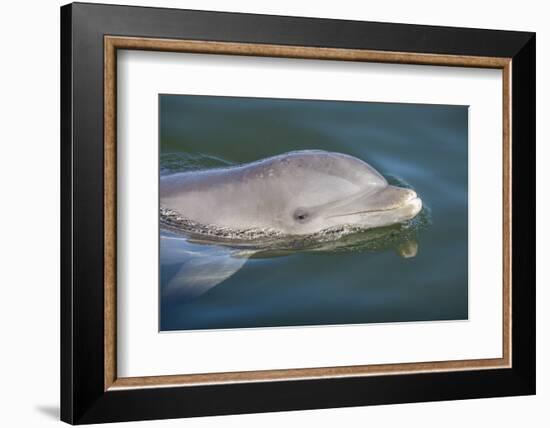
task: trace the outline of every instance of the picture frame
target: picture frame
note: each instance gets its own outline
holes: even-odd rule
[[[535,33],[517,32],[199,11],[74,3],[61,7],[61,420],[77,424],[353,406],[535,394]],[[500,358],[265,370],[134,377],[117,376],[117,82],[117,52],[121,50],[185,53],[436,66],[502,69],[502,125],[503,159],[487,159],[487,169],[501,162],[503,170],[502,262],[503,266],[502,305],[502,354]]]

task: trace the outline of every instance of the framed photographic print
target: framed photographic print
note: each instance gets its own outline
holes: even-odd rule
[[[61,420],[74,424],[535,394],[535,35],[531,33],[75,3],[61,8],[61,153],[62,159]]]

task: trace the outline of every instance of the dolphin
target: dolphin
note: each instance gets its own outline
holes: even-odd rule
[[[160,208],[170,210],[195,223],[233,230],[266,230],[282,235],[309,235],[340,226],[350,226],[362,229],[377,228],[403,222],[413,218],[421,211],[422,202],[414,190],[390,185],[384,177],[366,162],[350,155],[319,150],[305,150],[290,152],[241,165],[204,170],[182,172],[160,177]]]

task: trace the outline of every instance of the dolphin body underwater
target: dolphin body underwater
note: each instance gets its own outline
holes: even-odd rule
[[[162,177],[160,183],[160,206],[164,211],[183,218],[196,224],[206,225],[221,229],[237,230],[255,230],[282,236],[309,235],[340,226],[350,226],[362,229],[368,229],[391,225],[411,219],[419,213],[422,207],[422,201],[413,190],[388,184],[385,178],[366,162],[349,155],[318,150],[306,150],[286,153],[242,165],[198,171],[183,172]]]

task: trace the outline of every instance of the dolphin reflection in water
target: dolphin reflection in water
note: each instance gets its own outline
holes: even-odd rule
[[[162,295],[185,301],[195,299],[229,278],[243,267],[249,259],[257,259],[290,256],[299,253],[321,254],[347,252],[373,252],[393,250],[402,258],[411,258],[416,256],[418,248],[414,230],[403,230],[392,228],[376,229],[348,235],[335,241],[317,242],[307,240],[301,241],[281,241],[278,246],[272,242],[270,245],[254,247],[247,245],[232,245],[182,234],[167,230],[161,230],[160,243],[160,258],[164,267],[171,271],[169,279],[163,283]]]
[[[350,155],[314,150],[289,153],[238,166],[172,174],[161,178],[160,188],[161,226],[160,248],[162,266],[171,272],[170,279],[163,281],[162,295],[181,298],[186,300],[198,297],[233,275],[251,258],[284,256],[299,252],[379,251],[394,248],[402,257],[414,257],[418,251],[413,231],[419,223],[416,218],[422,208],[422,202],[414,190],[389,184],[384,177],[368,164]]]

